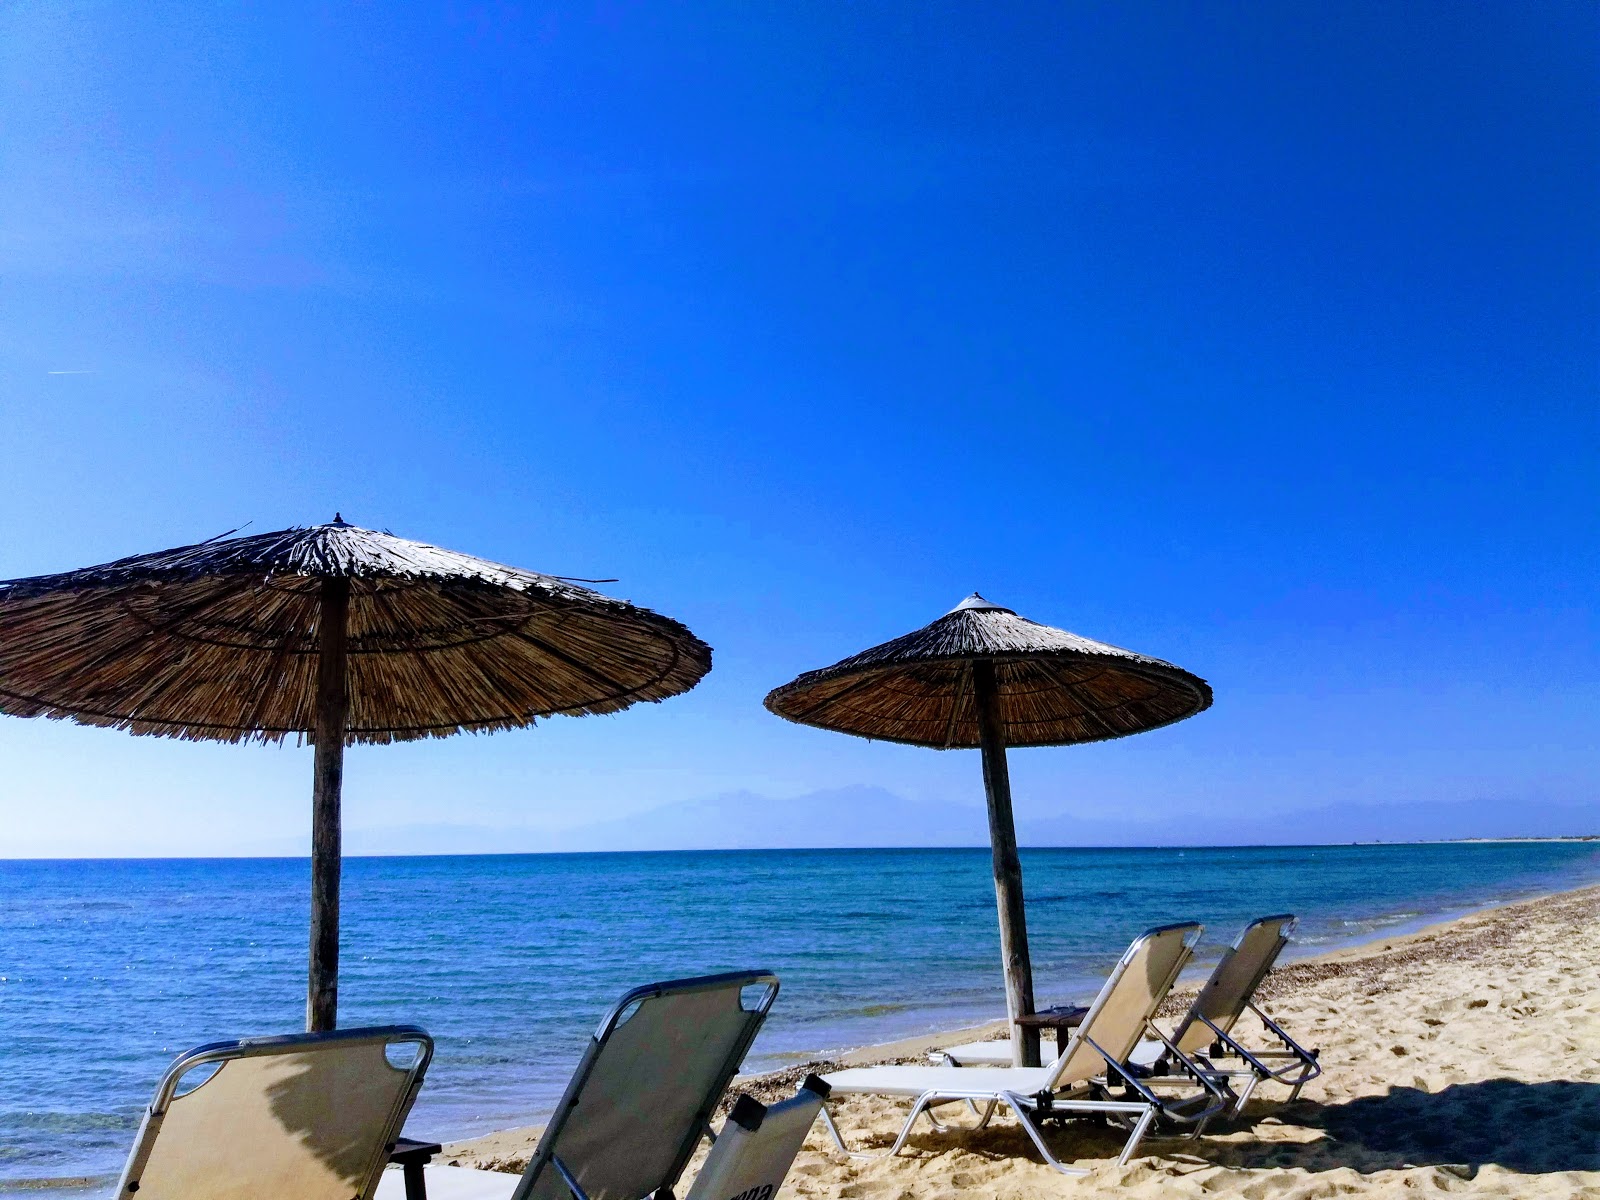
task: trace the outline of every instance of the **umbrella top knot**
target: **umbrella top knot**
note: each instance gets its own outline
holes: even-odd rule
[[[949,611],[946,615],[966,611],[994,611],[1015,615],[1014,610],[993,603],[987,600],[975,591]]]

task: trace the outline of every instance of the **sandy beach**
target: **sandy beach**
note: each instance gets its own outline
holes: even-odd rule
[[[840,1156],[817,1126],[791,1174],[784,1193],[798,1197],[900,1200],[957,1196],[1167,1197],[1236,1196],[1252,1200],[1304,1200],[1335,1196],[1408,1197],[1435,1194],[1537,1198],[1600,1197],[1600,886],[1525,901],[1279,968],[1265,986],[1269,1011],[1306,1044],[1321,1048],[1325,1072],[1293,1106],[1279,1103],[1270,1087],[1238,1117],[1215,1122],[1200,1141],[1146,1142],[1129,1166],[1114,1165],[1120,1138],[1079,1124],[1051,1132],[1054,1152],[1090,1172],[1072,1179],[1046,1169],[1016,1125],[1002,1118],[981,1133],[941,1133],[923,1123],[898,1157],[866,1162]],[[539,1133],[531,1126],[452,1144],[441,1161],[499,1170],[519,1170]],[[902,1103],[854,1097],[833,1107],[841,1127],[854,1143],[886,1145],[906,1112]],[[930,1046],[970,1038],[972,1030],[852,1052],[843,1061],[853,1064],[921,1057]],[[787,1093],[806,1071],[834,1067],[830,1062],[742,1080],[737,1086],[762,1098]]]

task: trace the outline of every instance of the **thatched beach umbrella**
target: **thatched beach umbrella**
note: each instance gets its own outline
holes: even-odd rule
[[[798,723],[875,739],[940,749],[981,748],[1009,1014],[1012,1019],[1034,1012],[1032,979],[1005,747],[1062,745],[1105,740],[1147,731],[1182,720],[1208,708],[1213,697],[1207,682],[1172,664],[1022,618],[974,593],[949,613],[917,631],[869,649],[826,668],[805,673],[765,697],[768,710]],[[1038,1031],[1023,1029],[1013,1042],[1018,1063],[1038,1065]]]
[[[190,740],[281,742],[288,735],[314,743],[311,935],[306,1025],[314,1031],[334,1028],[336,1012],[343,754],[346,744],[391,742],[524,727],[546,716],[604,714],[689,691],[710,668],[710,648],[679,622],[569,582],[347,524],[337,517],[331,523],[187,546],[65,573],[0,582],[0,713],[26,717],[42,716]]]

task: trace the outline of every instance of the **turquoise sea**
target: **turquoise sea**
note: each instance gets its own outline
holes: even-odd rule
[[[1003,1002],[987,849],[642,853],[350,859],[346,864],[340,1024],[419,1022],[436,1036],[439,1051],[407,1132],[445,1140],[538,1120],[553,1105],[586,1037],[608,1004],[627,987],[656,979],[756,966],[778,972],[783,992],[747,1067],[754,1069],[1002,1014]],[[301,860],[0,861],[0,1191],[111,1183],[162,1069],[179,1051],[209,1040],[294,1031],[302,1024],[309,865]],[[1302,915],[1298,952],[1307,953],[1496,902],[1600,880],[1600,847],[1582,844],[1512,843],[1279,848],[1023,850],[1035,974],[1041,1004],[1084,997],[1134,934],[1151,924],[1192,917],[1208,924],[1202,957],[1213,956],[1250,917],[1288,909]]]

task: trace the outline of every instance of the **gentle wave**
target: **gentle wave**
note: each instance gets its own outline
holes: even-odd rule
[[[105,1175],[38,1178],[12,1178],[0,1179],[0,1194],[47,1192],[55,1193],[72,1191],[97,1192],[113,1189],[118,1177],[115,1173]]]

